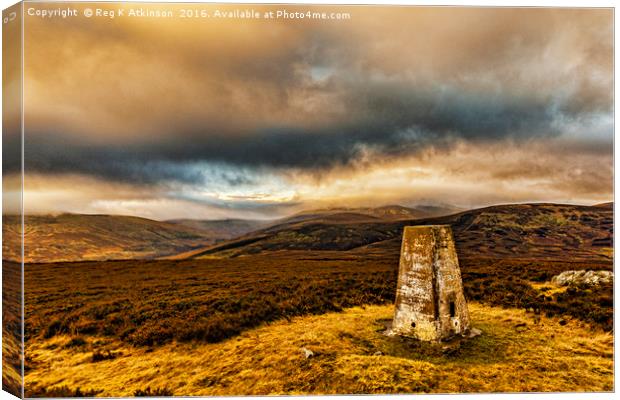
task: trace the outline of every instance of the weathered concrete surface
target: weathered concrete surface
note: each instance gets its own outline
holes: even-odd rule
[[[447,225],[435,225],[433,226],[417,226],[405,227],[403,236],[395,308],[395,316],[388,334],[407,336],[427,341],[441,341],[457,335],[465,335],[469,333],[470,327],[469,313],[463,292],[462,280],[451,228]]]

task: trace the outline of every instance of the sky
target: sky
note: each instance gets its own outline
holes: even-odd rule
[[[250,6],[261,13],[276,9],[350,12],[350,20],[281,20],[114,18],[43,18],[25,17],[25,213],[75,212],[135,215],[158,219],[275,218],[310,208],[400,205],[451,205],[466,208],[514,202],[553,202],[591,204],[613,200],[613,14],[611,9],[358,7]],[[156,7],[178,10],[182,5],[162,5]],[[4,179],[19,179],[14,170]],[[207,10],[238,8],[209,6]]]

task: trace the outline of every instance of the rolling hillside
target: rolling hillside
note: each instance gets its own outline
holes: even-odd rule
[[[457,208],[448,206],[418,206],[412,208],[395,205],[373,208],[345,208],[345,207],[308,210],[277,220],[268,221],[238,220],[204,221],[198,220],[174,220],[169,222],[179,223],[202,229],[212,235],[222,237],[226,234],[237,233],[238,235],[229,235],[228,240],[216,247],[220,250],[239,247],[269,238],[273,234],[277,234],[276,241],[287,241],[287,232],[304,226],[335,225],[323,232],[314,232],[319,235],[325,235],[320,242],[339,237],[339,225],[343,224],[356,225],[349,234],[358,236],[351,247],[356,247],[361,243],[371,243],[377,240],[377,235],[384,238],[380,232],[367,231],[362,228],[368,224],[390,223],[418,218],[429,217],[454,213]],[[326,250],[324,244],[318,243],[318,247],[310,240],[296,236],[297,240],[302,239],[299,243],[292,242],[285,245],[281,250],[287,248],[297,250]],[[162,258],[169,259],[184,259],[209,254],[215,245],[211,244],[201,248]],[[336,250],[343,250],[342,245],[334,243],[327,249]],[[250,230],[253,225],[256,229]],[[351,248],[345,246],[344,250]]]
[[[460,256],[504,257],[581,258],[608,260],[612,258],[613,236],[613,202],[592,206],[541,204],[500,205],[436,217],[431,217],[436,213],[447,212],[447,208],[410,208],[395,206],[372,208],[340,208],[309,211],[276,221],[236,220],[203,221],[199,220],[178,220],[162,222],[136,217],[120,216],[64,214],[57,216],[27,216],[26,231],[25,261],[30,262],[84,261],[121,259],[227,257],[286,250],[337,251],[348,251],[397,254],[400,248],[401,233],[404,226],[420,224],[448,224],[453,227]],[[4,216],[4,257],[8,260],[18,260],[18,219],[14,216]]]
[[[352,223],[389,221],[423,215],[428,216],[448,210],[447,208],[433,207],[408,208],[397,206],[388,206],[377,208],[347,209],[342,208],[306,211],[280,220],[244,220],[238,219],[216,220],[203,220],[181,219],[162,222],[131,216],[64,214],[56,216],[27,216],[25,238],[25,262],[89,261],[129,259],[146,259],[159,258],[181,254],[180,259],[222,241],[227,241],[263,229],[272,231],[298,223],[311,221],[328,224],[342,222]],[[19,220],[17,216],[8,215],[4,217],[3,233],[4,237],[3,248],[5,260],[19,260]]]
[[[395,205],[389,205],[380,207],[346,208],[342,207],[311,210],[300,212],[285,218],[273,220],[256,220],[234,219],[212,220],[186,219],[173,219],[165,222],[186,226],[202,231],[209,237],[218,240],[230,240],[261,229],[269,228],[273,230],[293,223],[310,221],[327,223],[332,222],[368,222],[406,220],[447,215],[459,211],[456,207],[444,206],[417,206],[412,208]]]
[[[591,260],[599,258],[612,260],[613,244],[613,202],[604,205],[590,206],[547,204],[501,205],[459,214],[450,218],[439,218],[436,223],[448,223],[453,226],[461,252],[468,255],[488,255],[504,257],[525,257],[534,256],[544,258],[586,258]]]
[[[25,244],[24,253],[26,262],[47,262],[150,258],[182,252],[214,241],[202,231],[188,227],[136,217],[100,215],[61,214],[57,216],[27,216],[25,223]],[[4,215],[3,220],[3,256],[5,260],[18,260],[20,247],[19,238],[19,217]]]
[[[448,224],[452,226],[457,242],[457,247],[461,256],[480,256],[517,258],[521,257],[611,259],[613,242],[613,207],[611,203],[591,206],[543,204],[498,205],[435,218],[387,220],[356,213],[342,213],[298,221],[294,219],[247,235],[237,239],[188,253],[188,257],[236,256],[283,250],[332,250],[394,253],[399,251],[402,228],[407,225]]]
[[[234,219],[212,220],[184,219],[172,219],[165,222],[177,225],[192,228],[200,231],[208,237],[217,240],[227,240],[232,239],[265,227],[274,222],[267,220],[254,220]]]
[[[461,210],[455,207],[449,206],[427,206],[423,205],[412,207],[406,207],[398,205],[388,205],[379,207],[365,207],[351,208],[343,207],[320,209],[304,211],[278,221],[275,225],[313,220],[317,221],[321,219],[332,220],[335,218],[341,220],[347,216],[351,217],[355,216],[360,220],[407,220],[440,216],[453,214]]]

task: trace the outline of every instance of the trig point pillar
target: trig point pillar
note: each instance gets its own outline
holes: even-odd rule
[[[432,226],[409,226],[404,228],[400,260],[394,318],[389,334],[406,336],[427,341],[440,341],[458,335],[468,334],[470,327],[469,313],[464,295],[461,275],[451,228],[447,225],[434,225]]]

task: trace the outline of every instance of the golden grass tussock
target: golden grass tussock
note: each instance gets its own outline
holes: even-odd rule
[[[21,265],[3,260],[2,265],[2,378],[2,389],[18,397],[22,395],[22,378],[21,374],[22,366],[21,337],[21,289],[20,285],[21,279]]]
[[[22,380],[21,373],[21,352],[20,347],[21,345],[17,337],[7,330],[3,330],[2,351],[2,361],[3,365],[2,372],[2,383],[3,389],[16,396],[21,396],[21,391]]]
[[[383,336],[380,331],[393,314],[393,306],[371,306],[350,308],[340,313],[298,317],[266,324],[219,343],[190,342],[186,343],[173,342],[157,347],[133,347],[119,340],[92,337],[78,338],[62,335],[30,342],[27,346],[29,369],[26,375],[26,396],[61,388],[104,396],[129,396],[146,393],[158,393],[180,395],[222,395],[406,393],[596,391],[613,391],[613,336],[577,320],[568,319],[561,324],[557,318],[543,318],[536,324],[533,314],[521,310],[497,308],[474,303],[470,307],[473,325],[484,332],[481,336],[462,342],[447,352],[439,346]],[[312,351],[313,356],[306,358],[303,348]]]

